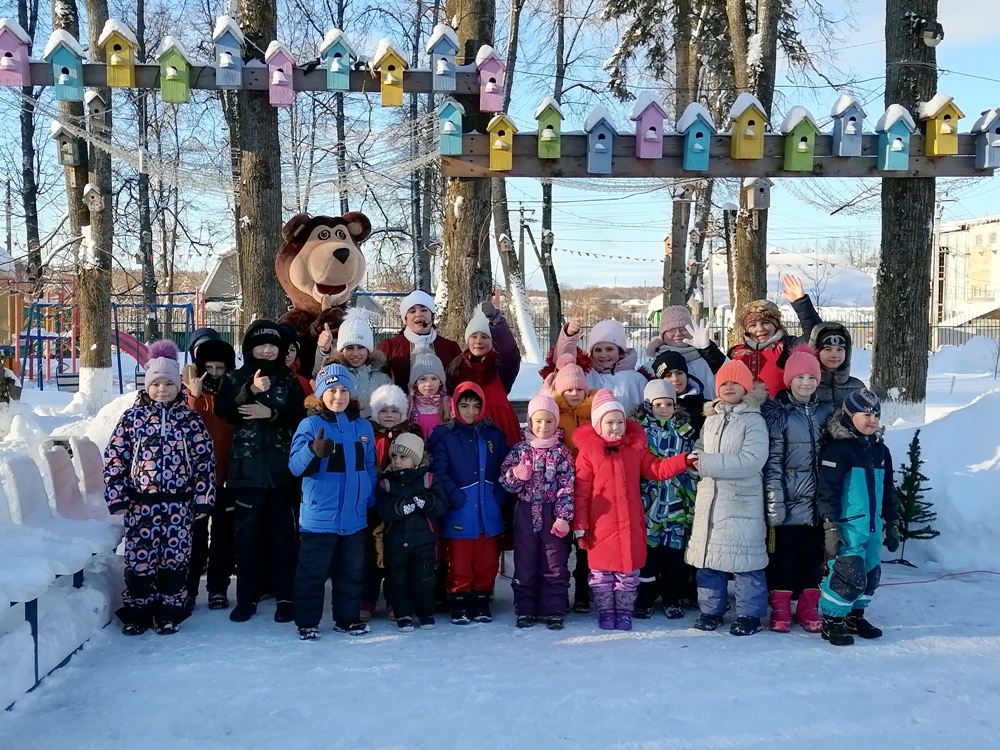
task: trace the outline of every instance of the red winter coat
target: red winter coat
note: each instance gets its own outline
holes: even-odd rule
[[[589,550],[588,561],[591,569],[630,573],[645,565],[647,544],[644,512],[640,492],[640,476],[652,480],[665,481],[687,470],[686,453],[660,460],[649,451],[645,431],[635,422],[629,419],[626,423],[626,434],[619,443],[607,444],[590,425],[581,426],[574,435],[574,441],[579,451],[576,461],[575,502],[572,529],[587,531],[580,541],[582,548]]]
[[[406,393],[410,393],[410,386],[409,382],[411,358],[413,347],[401,332],[399,335],[381,341],[375,349],[385,354],[388,361],[388,373],[395,383]],[[433,351],[445,367],[461,354],[462,350],[456,342],[438,335],[432,345]]]

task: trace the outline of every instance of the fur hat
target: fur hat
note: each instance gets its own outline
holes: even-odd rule
[[[555,392],[560,394],[568,390],[576,389],[586,391],[587,387],[586,372],[577,364],[576,357],[571,353],[565,353],[559,357],[556,363],[556,371],[552,386]]]
[[[727,360],[716,373],[715,378],[718,387],[728,382],[733,382],[743,387],[747,393],[753,390],[754,384],[753,377],[751,372],[745,363],[740,360]]]
[[[436,375],[440,380],[443,388],[446,382],[446,377],[444,367],[441,361],[431,349],[423,349],[421,350],[416,350],[411,359],[411,364],[409,380],[409,386],[411,391],[419,378],[425,375]]]
[[[193,360],[196,348],[206,341],[216,341],[221,340],[221,335],[217,330],[207,327],[203,327],[193,331],[188,341],[188,353]]]
[[[679,370],[688,376],[688,366],[684,355],[676,351],[668,350],[658,355],[653,362],[652,368],[654,375],[658,378],[664,378],[667,372],[674,370]]]
[[[407,399],[405,393],[399,387],[394,384],[385,384],[375,389],[371,394],[369,401],[369,405],[372,416],[377,419],[379,412],[390,409],[396,409],[401,415],[405,417],[407,413]]]
[[[644,389],[643,398],[645,402],[651,405],[655,400],[668,398],[672,400],[676,403],[677,395],[675,388],[669,381],[661,379],[648,382]]]
[[[813,376],[818,382],[821,377],[821,369],[816,350],[807,344],[800,344],[794,348],[785,363],[783,379],[785,386],[789,387],[794,378],[800,375],[807,374]]]
[[[492,339],[489,320],[486,315],[480,304],[475,310],[474,313],[465,330],[464,339],[467,343],[473,334],[479,333],[483,334]]]
[[[622,323],[612,319],[608,319],[599,322],[593,326],[587,338],[588,343],[587,348],[588,353],[592,353],[593,349],[597,344],[604,343],[610,343],[616,345],[623,351],[628,348],[625,329]]]
[[[692,316],[690,311],[686,306],[680,305],[669,306],[662,310],[659,326],[659,330],[661,337],[668,330],[690,326],[693,324]]]
[[[166,379],[180,390],[181,384],[180,366],[178,360],[178,348],[171,340],[163,339],[152,343],[148,348],[149,358],[145,366],[145,387],[147,388],[157,380]]]
[[[227,372],[235,369],[235,351],[229,343],[220,339],[203,339],[197,342],[198,350],[194,360],[200,374],[205,373],[205,365],[209,362],[223,362]]]
[[[354,392],[354,385],[349,372],[346,368],[339,364],[332,363],[326,365],[317,372],[315,380],[315,394],[317,398],[322,399],[323,393],[327,390],[335,386],[341,386],[347,389],[352,396]]]
[[[881,417],[881,405],[878,396],[873,392],[866,388],[861,388],[848,394],[843,403],[843,409],[846,414],[850,416],[860,413],[869,413]]]
[[[418,305],[425,307],[430,310],[432,314],[436,314],[436,310],[433,297],[426,292],[418,289],[413,291],[409,294],[401,299],[399,304],[400,316],[405,326],[407,312],[410,308]]]
[[[340,352],[350,345],[362,346],[370,352],[374,350],[374,339],[372,330],[368,320],[368,312],[354,306],[349,310],[340,325],[336,345],[336,351]]]
[[[411,458],[417,466],[423,461],[424,450],[424,442],[418,435],[405,432],[400,434],[392,441],[389,453],[391,455],[395,454]]]
[[[558,420],[560,410],[554,399],[549,395],[543,392],[540,392],[530,399],[527,409],[527,415],[529,422],[532,415],[539,411],[544,411],[550,413]]]
[[[755,300],[746,305],[740,315],[741,326],[745,332],[751,324],[759,320],[763,320],[772,323],[777,330],[783,328],[779,308],[771,301],[765,299],[763,300]]]
[[[620,403],[611,391],[607,389],[601,389],[593,396],[591,411],[591,420],[593,428],[599,433],[601,421],[606,414],[617,411],[625,414],[624,406]]]

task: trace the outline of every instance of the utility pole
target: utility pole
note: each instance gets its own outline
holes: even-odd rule
[[[12,235],[12,216],[11,193],[11,183],[8,179],[6,183],[4,207],[5,215],[6,248],[7,252],[13,256]]]
[[[524,203],[519,203],[519,214],[520,218],[519,223],[520,228],[519,233],[519,240],[518,255],[519,267],[523,274],[525,266],[525,230],[526,224]]]

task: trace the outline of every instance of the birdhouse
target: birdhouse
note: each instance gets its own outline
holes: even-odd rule
[[[270,104],[275,107],[286,107],[292,105],[294,98],[293,73],[295,64],[293,56],[285,45],[278,41],[271,41],[265,53],[265,62],[268,68],[268,78],[269,100]]]
[[[1000,109],[994,108],[984,111],[979,119],[973,125],[971,133],[976,139],[975,168],[980,169],[993,169],[1000,168]]]
[[[83,74],[83,61],[86,55],[77,39],[64,30],[60,29],[52,32],[43,52],[43,59],[52,64],[56,99],[60,101],[82,101],[84,97]]]
[[[561,155],[561,127],[564,117],[559,105],[553,97],[546,97],[537,107],[533,115],[537,122],[538,159],[559,159]]]
[[[460,48],[456,31],[446,24],[436,24],[426,46],[426,50],[431,67],[432,79],[432,91],[437,92],[451,92],[456,90],[456,55]]]
[[[770,208],[770,190],[774,183],[769,178],[763,177],[756,178],[748,177],[743,180],[742,185],[742,190],[746,197],[747,207],[752,210],[764,210]]]
[[[244,42],[244,37],[236,21],[228,16],[224,15],[217,17],[213,31],[216,83],[220,89],[238,89],[242,87],[242,72],[243,68],[242,49]]]
[[[107,86],[115,88],[135,88],[135,51],[138,46],[136,38],[132,31],[122,23],[113,19],[106,22],[98,40],[98,47],[102,48],[106,55],[106,66]]]
[[[476,63],[480,87],[480,111],[485,112],[501,112],[503,108],[504,91],[506,74],[506,66],[491,46],[484,44],[476,55]]]
[[[676,124],[676,130],[684,135],[683,166],[684,171],[707,171],[709,167],[711,137],[717,132],[710,112],[703,105],[696,103],[691,103],[686,108],[684,112]]]
[[[765,137],[766,116],[763,106],[756,97],[748,93],[742,93],[736,99],[730,113],[731,129],[731,159],[763,159]]]
[[[504,114],[498,114],[492,118],[487,127],[490,140],[490,171],[510,171],[512,167],[513,137],[517,130],[513,122]]]
[[[464,107],[454,99],[446,98],[437,109],[440,131],[440,155],[462,155],[462,147],[463,117],[465,113]]]
[[[101,134],[107,132],[107,103],[96,90],[87,90],[84,96],[84,100],[87,120],[89,131],[93,134]]]
[[[954,103],[952,97],[939,93],[929,101],[920,104],[918,110],[918,116],[921,122],[925,123],[926,134],[925,145],[925,155],[931,157],[958,155],[958,121],[965,116]]]
[[[879,171],[905,171],[909,169],[910,146],[911,137],[916,131],[916,126],[911,115],[905,108],[898,104],[894,104],[889,107],[876,124],[876,132],[878,136],[878,159],[877,163]]]
[[[327,85],[327,90],[346,92],[350,90],[351,59],[357,59],[357,54],[349,43],[345,34],[340,29],[331,29],[325,36],[319,48],[319,55],[326,71]]]
[[[662,105],[654,93],[646,91],[638,94],[629,119],[635,122],[636,156],[641,159],[657,159],[663,156],[663,122],[667,115]]]
[[[614,139],[617,134],[612,118],[604,107],[597,106],[592,111],[585,124],[584,129],[588,137],[587,150],[587,172],[593,174],[612,174],[612,156]]]
[[[91,183],[87,183],[84,188],[83,193],[83,199],[91,212],[96,212],[101,211],[104,207],[104,199],[99,187]]]
[[[30,43],[30,38],[21,26],[14,20],[0,17],[0,86],[30,86],[30,69],[28,51]]]
[[[831,115],[833,119],[832,148],[832,155],[839,157],[862,156],[862,142],[863,124],[866,114],[856,99],[848,94],[842,94],[836,101],[831,111]]]
[[[57,121],[53,119],[50,129],[50,136],[57,144],[58,163],[62,166],[76,166],[80,164],[80,158],[77,140],[69,134],[65,128]]]
[[[157,53],[156,58],[160,65],[160,82],[161,98],[163,102],[182,103],[189,101],[190,91],[191,62],[187,52],[178,40],[171,36],[165,36],[162,41]]]
[[[381,91],[381,102],[383,107],[401,107],[403,103],[403,72],[407,65],[406,59],[400,50],[389,39],[381,39],[378,44],[374,55],[369,64],[371,70],[376,70],[380,73]]]
[[[815,140],[820,131],[818,124],[806,108],[801,106],[792,106],[781,125],[781,132],[784,136],[784,152],[783,169],[787,171],[802,172],[812,172],[815,152]]]

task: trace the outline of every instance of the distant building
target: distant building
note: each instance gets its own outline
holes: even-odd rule
[[[983,335],[1000,330],[1000,306],[1000,215],[978,219],[941,223],[936,234],[932,271],[932,325],[955,331],[942,331],[937,345],[962,343],[973,335]]]

